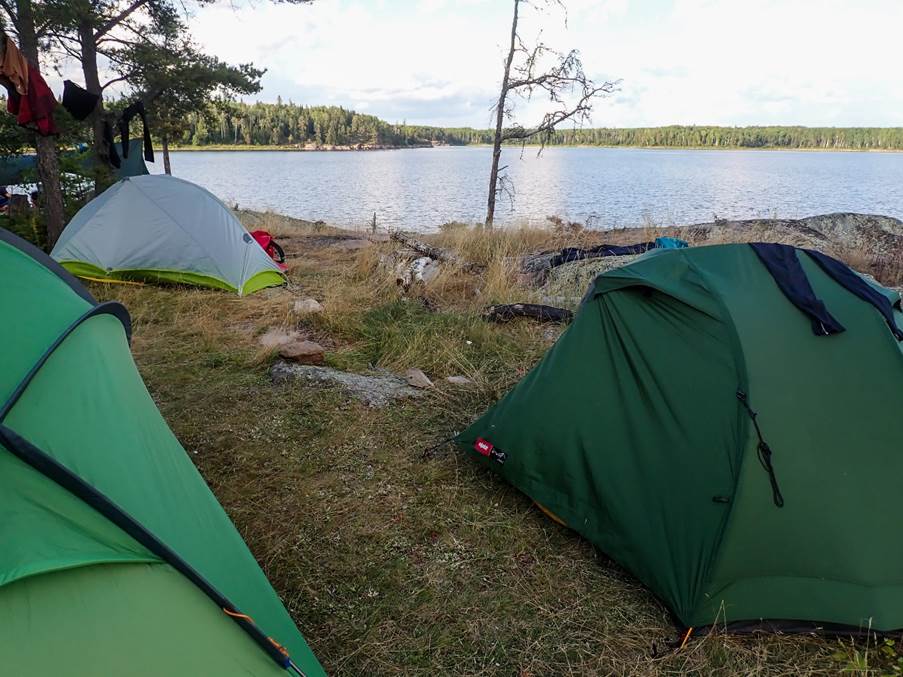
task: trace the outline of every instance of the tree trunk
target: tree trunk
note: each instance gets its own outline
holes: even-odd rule
[[[170,160],[169,147],[168,134],[163,133],[161,137],[161,141],[164,171],[166,175],[172,175]]]
[[[104,140],[104,108],[97,59],[96,45],[93,26],[90,19],[82,19],[78,28],[79,39],[81,48],[81,60],[86,90],[100,97],[90,118],[93,130],[93,142],[94,154],[97,163],[95,169],[95,194],[98,194],[107,188],[111,181],[113,167],[110,163],[108,148]]]
[[[515,50],[517,30],[519,4],[521,0],[514,0],[514,11],[509,49],[505,64],[501,89],[496,112],[496,121],[493,144],[493,151],[489,185],[489,190],[485,225],[490,228],[493,224],[496,201],[499,164],[502,150],[504,114],[510,76],[510,70]]]
[[[56,140],[51,136],[46,137],[38,135],[36,139],[37,170],[41,191],[41,198],[47,234],[47,246],[52,247],[58,239],[64,227],[64,211]],[[17,0],[16,28],[19,35],[19,47],[23,55],[40,72],[39,59],[32,4],[31,0]]]
[[[62,233],[65,226],[65,217],[64,204],[60,179],[60,172],[56,141],[53,137],[36,136],[37,167],[40,184],[40,205],[43,210],[47,236],[47,244],[48,250],[54,246]]]

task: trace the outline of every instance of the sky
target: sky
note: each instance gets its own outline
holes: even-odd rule
[[[690,124],[708,125],[795,124],[814,126],[903,126],[903,78],[898,33],[903,21],[902,0],[566,0],[567,14],[553,6],[542,11],[522,6],[521,34],[529,42],[542,30],[542,40],[559,50],[579,49],[587,74],[597,80],[620,80],[618,92],[595,104],[591,125],[621,127]],[[274,4],[265,0],[231,0],[196,9],[190,20],[192,35],[208,51],[231,63],[251,62],[267,69],[262,92],[250,100],[275,101],[277,97],[306,105],[342,105],[393,122],[489,128],[509,34],[513,0],[317,0],[311,5]],[[548,101],[518,102],[517,120],[526,126],[539,119]],[[541,8],[546,0],[533,0]]]

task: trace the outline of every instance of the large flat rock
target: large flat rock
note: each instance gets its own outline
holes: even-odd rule
[[[270,376],[274,383],[285,383],[299,380],[314,384],[338,385],[354,398],[371,407],[383,407],[395,400],[420,397],[424,395],[424,391],[411,386],[402,378],[389,372],[381,370],[368,374],[359,374],[342,371],[328,367],[294,364],[284,361],[277,361],[270,370]]]

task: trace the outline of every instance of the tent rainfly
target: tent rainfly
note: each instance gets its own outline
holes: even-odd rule
[[[248,548],[166,424],[145,387],[129,352],[129,314],[119,303],[97,303],[77,280],[37,249],[0,228],[0,309],[7,321],[0,323],[0,576],[0,673],[12,676],[65,675],[69,677],[203,675],[276,677],[287,674],[323,675],[323,671]]]
[[[821,253],[772,244],[730,244],[650,253],[595,280],[572,324],[535,368],[501,400],[456,439],[461,446],[638,577],[686,628],[716,624],[739,630],[751,625],[800,629],[892,631],[903,628],[903,542],[895,528],[903,511],[903,441],[898,419],[903,407],[903,321],[899,296]]]
[[[125,179],[116,183],[82,208],[65,229],[50,255],[76,276],[100,279],[132,279],[183,283],[224,289],[245,295],[266,287],[284,284],[283,272],[250,235],[230,210],[210,192],[190,182],[167,175],[147,175]]]

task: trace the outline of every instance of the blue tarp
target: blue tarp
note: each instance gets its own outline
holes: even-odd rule
[[[659,237],[655,239],[655,248],[660,249],[675,249],[686,248],[689,246],[687,242],[681,239],[673,237]]]

